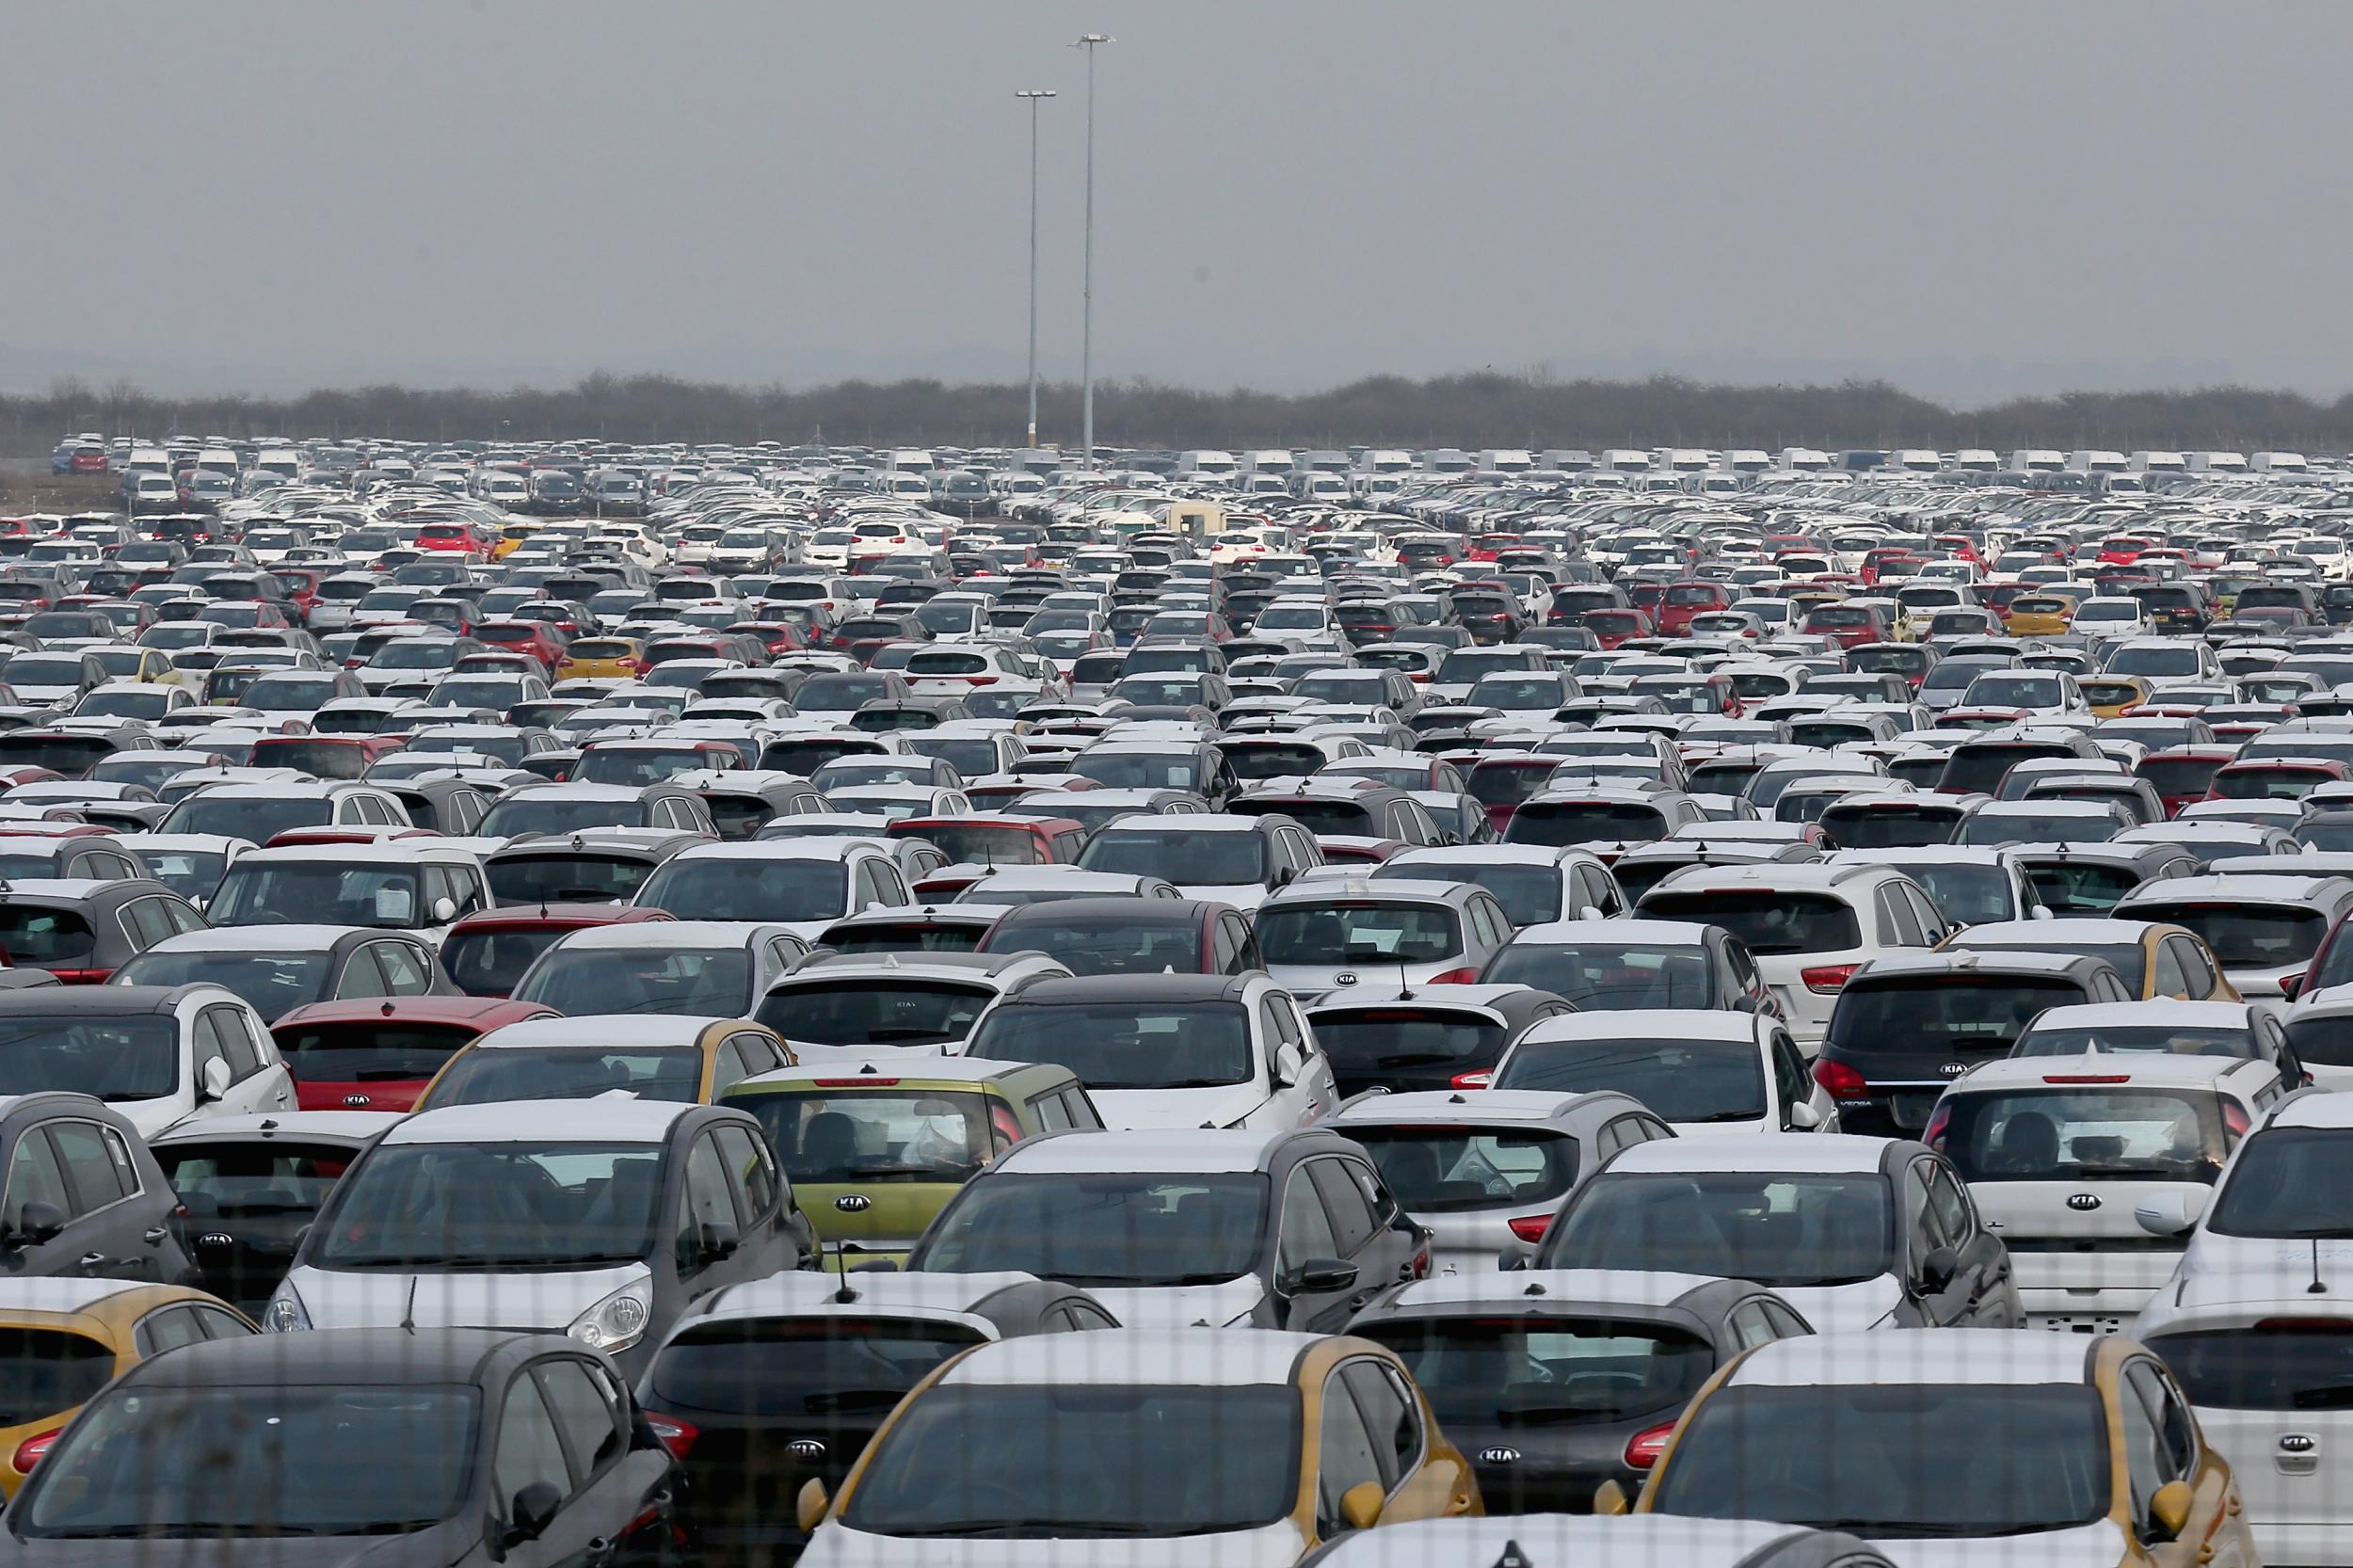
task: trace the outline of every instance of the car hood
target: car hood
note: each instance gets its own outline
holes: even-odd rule
[[[1253,1311],[1266,1296],[1262,1282],[1253,1273],[1218,1284],[1162,1288],[1087,1288],[1090,1294],[1125,1327],[1152,1327],[1226,1326]]]
[[[1987,1538],[1897,1538],[1873,1541],[1905,1568],[1981,1568],[1990,1562],[2005,1568],[2113,1568],[2128,1560],[2128,1544],[2123,1531],[2111,1521],[2104,1519],[2089,1525],[2044,1532]]]
[[[109,1101],[107,1106],[130,1121],[144,1140],[152,1140],[191,1116],[190,1109],[173,1096],[137,1100]]]
[[[1876,1327],[1902,1300],[1901,1290],[1893,1276],[1880,1275],[1851,1284],[1816,1287],[1774,1287],[1775,1290],[1812,1325],[1817,1334]]]
[[[610,1267],[537,1272],[408,1272],[397,1271],[328,1271],[307,1266],[294,1269],[287,1281],[299,1296],[314,1329],[411,1324],[416,1327],[493,1327],[562,1331],[591,1304],[628,1284],[650,1279],[649,1271],[641,1263]]]
[[[1267,1100],[1267,1093],[1253,1083],[1197,1088],[1094,1091],[1091,1096],[1107,1128],[1124,1130],[1152,1130],[1234,1127]]]
[[[1288,1520],[1254,1530],[1154,1539],[964,1539],[909,1540],[857,1531],[830,1521],[821,1527],[799,1560],[805,1568],[1287,1568],[1297,1561],[1305,1544],[1298,1528]]]

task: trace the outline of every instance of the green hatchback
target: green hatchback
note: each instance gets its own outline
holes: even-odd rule
[[[856,1243],[869,1257],[900,1260],[965,1182],[1013,1144],[1047,1131],[1100,1129],[1104,1125],[1080,1081],[1064,1066],[904,1054],[786,1068],[741,1080],[727,1090],[721,1100],[760,1119],[804,1212],[824,1244]]]

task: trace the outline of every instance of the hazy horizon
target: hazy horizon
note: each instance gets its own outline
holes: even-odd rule
[[[1001,381],[1023,371],[1029,119],[1015,88],[1057,90],[1042,112],[1041,369],[1077,375],[1084,76],[1079,31],[1115,34],[1098,58],[1096,375],[1297,392],[1365,376],[1497,370],[1764,382],[1877,378],[1964,408],[2020,394],[2241,383],[2337,396],[2353,346],[2332,264],[2353,228],[2330,147],[2347,120],[2332,74],[2353,35],[2353,8],[2096,0],[1918,12],[1846,3],[1674,4],[1587,10],[1513,3],[1444,13],[1393,1],[1140,9],[1112,4],[784,9],[719,0],[685,11],[494,0],[336,9],[232,0],[207,8],[28,8],[11,19],[20,67],[0,109],[19,242],[0,250],[0,390],[126,376],[155,393],[287,393],[327,385],[565,385],[594,370],[804,387],[852,377]]]

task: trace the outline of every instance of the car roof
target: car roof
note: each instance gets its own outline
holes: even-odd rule
[[[1626,1147],[1609,1163],[1609,1172],[1707,1172],[1846,1173],[1878,1172],[1895,1141],[1864,1135],[1825,1133],[1796,1137],[1782,1133],[1731,1133],[1702,1138],[1657,1139]]]
[[[867,1271],[845,1278],[830,1272],[792,1271],[719,1290],[696,1315],[684,1320],[689,1325],[712,1319],[799,1315],[814,1310],[856,1314],[885,1312],[894,1307],[963,1314],[1006,1288],[1041,1284],[1039,1276],[1016,1271],[963,1272]],[[845,1284],[856,1294],[851,1303],[837,1300]]]
[[[2164,998],[2141,1001],[2088,1003],[2059,1006],[2042,1010],[2032,1021],[2033,1028],[2165,1028],[2181,1026],[2238,1029],[2248,1027],[2253,1008],[2245,1001],[2192,1000]]]
[[[2211,1087],[2216,1080],[2254,1064],[2247,1057],[2140,1052],[2106,1052],[2086,1057],[2048,1056],[2000,1059],[1981,1064],[1947,1087],[1947,1094],[1998,1089],[2005,1092],[2060,1085],[2137,1087]]]
[[[2042,920],[1991,921],[1970,926],[1955,934],[1956,942],[1972,946],[2044,948],[2071,942],[2129,943],[2141,941],[2160,923],[2125,917],[2063,917]]]
[[[1282,1130],[1189,1128],[1068,1133],[1022,1142],[1000,1157],[993,1170],[1010,1174],[1071,1173],[1226,1174],[1256,1172],[1266,1165],[1273,1150],[1292,1134]]]
[[[175,934],[145,951],[173,952],[281,952],[323,953],[349,936],[392,937],[408,934],[378,928],[322,924],[290,925],[270,924],[218,927]]]
[[[2079,954],[2038,952],[2007,948],[1988,948],[1929,952],[1891,951],[1872,959],[1849,982],[1897,979],[1927,975],[1963,974],[2038,976],[2065,975],[2082,968],[2107,968],[2105,960]]]
[[[351,1111],[282,1111],[273,1112],[215,1116],[184,1122],[151,1140],[152,1146],[282,1133],[294,1138],[326,1137],[361,1142],[373,1138],[403,1119],[403,1112]]]
[[[2133,905],[2226,901],[2328,906],[2353,899],[2353,880],[2336,877],[2313,878],[2290,875],[2266,875],[2232,872],[2196,875],[2163,881],[2137,889],[2126,897]]]
[[[681,1048],[695,1046],[705,1032],[725,1021],[712,1017],[670,1015],[603,1014],[536,1018],[504,1025],[479,1036],[471,1048],[550,1048],[570,1047],[609,1048]],[[754,1029],[760,1027],[744,1020],[739,1027]]]
[[[1639,941],[1678,946],[1695,946],[1703,943],[1711,927],[1703,922],[1624,918],[1548,922],[1527,926],[1514,935],[1509,946],[1555,946],[1599,940],[1615,945]]]
[[[640,1100],[622,1094],[609,1094],[590,1098],[541,1104],[536,1115],[518,1116],[515,1103],[454,1106],[411,1114],[385,1137],[386,1144],[438,1144],[589,1143],[664,1143],[674,1124],[698,1107],[686,1104]]]
[[[415,1385],[471,1383],[486,1359],[512,1346],[548,1352],[563,1349],[562,1342],[545,1336],[486,1328],[438,1329],[423,1334],[401,1328],[349,1328],[286,1336],[256,1334],[182,1347],[188,1353],[162,1355],[142,1362],[130,1375],[139,1386],[334,1385],[339,1384]]]
[[[1472,1124],[1485,1122],[1525,1123],[1560,1120],[1589,1098],[1589,1095],[1534,1090],[1477,1090],[1469,1093],[1436,1089],[1367,1096],[1343,1106],[1327,1124],[1336,1127],[1419,1123]],[[1629,1097],[1610,1091],[1599,1091],[1613,1102],[1631,1104]]]
[[[1313,1349],[1331,1342],[1325,1336],[1268,1330],[1241,1333],[1213,1329],[1097,1329],[1080,1344],[1055,1335],[1028,1336],[984,1345],[960,1357],[940,1377],[939,1385],[1135,1385],[1177,1384],[1227,1387],[1291,1384],[1299,1360]]]
[[[1693,1291],[1720,1282],[1716,1277],[1664,1271],[1586,1269],[1552,1269],[1505,1272],[1449,1273],[1414,1281],[1387,1300],[1386,1305],[1397,1307],[1465,1304],[1490,1305],[1499,1310],[1551,1309],[1573,1304],[1668,1306]]]
[[[1593,1040],[1623,1041],[1716,1040],[1754,1044],[1768,1024],[1753,1014],[1723,1009],[1636,1009],[1596,1011],[1561,1015],[1538,1021],[1522,1039],[1528,1044]]]
[[[2265,1126],[2269,1128],[2353,1128],[2353,1095],[2343,1096],[2344,1104],[2333,1103],[2341,1096],[2328,1094],[2294,1096],[2281,1104]]]
[[[1935,1328],[1842,1332],[1785,1338],[1766,1343],[1734,1364],[1724,1385],[1804,1386],[1935,1384],[2083,1384],[2089,1383],[2087,1341],[2074,1334],[2019,1334],[2012,1329]]]

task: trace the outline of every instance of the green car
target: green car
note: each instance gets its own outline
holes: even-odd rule
[[[748,1112],[761,1122],[803,1210],[823,1244],[856,1243],[868,1257],[899,1260],[963,1185],[993,1158],[1021,1140],[1045,1132],[1104,1127],[1085,1089],[1066,1066],[906,1054],[890,1059],[800,1065],[745,1079],[727,1089],[721,1103]]]

